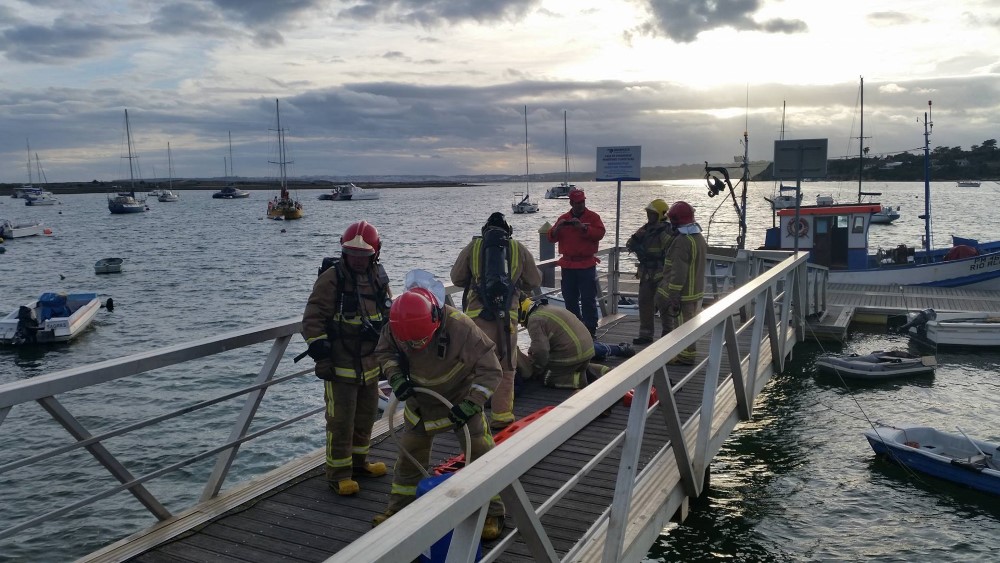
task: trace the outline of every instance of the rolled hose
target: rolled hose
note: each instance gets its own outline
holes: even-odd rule
[[[424,468],[422,463],[416,460],[409,451],[401,447],[396,434],[395,426],[392,422],[393,416],[398,407],[399,400],[395,393],[392,393],[383,416],[387,419],[389,426],[390,436],[400,452],[401,452],[417,467],[426,478],[431,476],[428,471]],[[454,406],[447,398],[432,390],[420,387],[414,387],[415,392],[426,394],[436,399],[450,409]],[[463,425],[462,428],[464,432],[466,444],[466,449],[465,454],[466,464],[471,463],[472,458],[471,439],[471,434],[467,425]]]

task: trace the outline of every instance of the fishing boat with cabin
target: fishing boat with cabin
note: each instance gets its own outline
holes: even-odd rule
[[[873,253],[869,247],[869,230],[874,215],[883,210],[879,203],[855,203],[805,206],[775,210],[777,223],[767,231],[763,248],[771,250],[810,250],[810,262],[829,268],[830,283],[879,285],[884,286],[915,285],[985,289],[1000,289],[1000,241],[981,243],[974,239],[953,237],[953,247],[935,249],[932,244],[930,184],[930,157],[929,138],[932,125],[928,111],[924,115],[925,203],[923,248],[919,250],[903,244],[887,249],[877,248]]]

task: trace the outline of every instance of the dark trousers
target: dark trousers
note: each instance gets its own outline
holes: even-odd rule
[[[593,336],[596,332],[598,320],[597,289],[596,266],[584,269],[562,269],[561,282],[561,288],[566,308],[583,322]]]

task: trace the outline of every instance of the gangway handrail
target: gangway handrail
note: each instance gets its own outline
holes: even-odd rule
[[[319,408],[296,414],[267,428],[248,432],[262,398],[271,385],[288,382],[311,372],[311,367],[276,377],[279,362],[287,358],[288,343],[301,331],[300,319],[288,319],[48,374],[22,381],[0,385],[0,429],[14,406],[35,401],[77,440],[71,447],[58,446],[47,454],[32,455],[32,464],[75,448],[86,448],[120,483],[105,491],[91,494],[91,501],[101,500],[114,491],[127,489],[160,521],[172,516],[142,484],[169,471],[218,453],[216,466],[206,483],[201,501],[217,497],[242,443],[317,413]],[[787,252],[785,260],[770,268],[751,266],[762,275],[717,301],[712,307],[617,368],[613,373],[560,405],[551,413],[502,446],[513,449],[517,468],[563,441],[632,388],[636,389],[635,404],[645,405],[655,375],[657,388],[669,389],[663,365],[683,348],[710,332],[713,338],[708,370],[717,370],[721,344],[716,344],[716,337],[730,346],[737,335],[750,328],[754,334],[749,353],[740,357],[730,351],[730,366],[741,366],[729,377],[747,389],[758,391],[758,363],[767,357],[779,371],[788,345],[783,330],[797,327],[804,311],[805,253],[790,257]],[[94,435],[56,399],[57,395],[266,342],[272,343],[253,384],[206,401],[136,423]],[[187,459],[136,477],[102,445],[108,439],[236,396],[246,396],[244,405],[230,429],[229,438]],[[429,527],[422,539],[408,538],[397,547],[414,556],[424,549],[409,550],[444,526],[446,531],[459,525],[455,545],[479,535],[467,518],[500,490],[529,543],[542,555],[549,553],[541,524],[516,479],[522,474],[497,463],[501,485],[490,485],[459,499],[459,510]],[[544,437],[545,446],[529,455],[521,452],[522,447],[508,444],[530,438],[531,444]],[[748,417],[753,398],[736,393],[740,419]],[[684,474],[684,490],[689,495],[698,488],[693,465]],[[736,329],[732,319],[734,311],[751,308],[755,315]],[[673,428],[677,443],[694,440],[688,436],[698,425]],[[698,455],[689,458],[698,460],[713,449],[707,436],[698,437]],[[641,430],[633,435],[637,413],[630,413],[629,430],[620,439],[630,445]],[[0,532],[0,539],[26,527],[19,525]],[[543,507],[550,506],[570,489],[561,489]],[[0,473],[26,464],[15,462],[0,467]],[[51,518],[77,507],[55,509]],[[663,391],[660,400],[669,403],[670,391]],[[460,471],[465,480],[479,471]],[[446,286],[449,297],[462,289]],[[569,423],[574,429],[558,428]],[[760,349],[766,343],[771,352]],[[34,518],[32,524],[47,520]],[[394,517],[394,523],[407,520]]]
[[[789,339],[796,341],[802,319],[807,254],[800,252],[791,256],[719,301],[562,403],[519,432],[516,439],[507,440],[393,516],[393,525],[377,527],[329,558],[329,562],[375,561],[380,562],[411,560],[452,529],[450,561],[472,561],[479,538],[479,525],[489,500],[499,493],[535,561],[558,560],[537,511],[518,479],[630,390],[634,390],[612,507],[565,558],[578,560],[584,551],[598,550],[600,561],[639,561],[669,516],[686,501],[671,492],[655,512],[632,512],[633,492],[647,484],[648,472],[638,473],[636,464],[642,443],[650,390],[656,386],[671,439],[661,447],[661,471],[671,468],[681,476],[673,489],[693,497],[701,492],[705,467],[737,420],[749,418],[753,399],[773,373],[780,371]],[[702,406],[682,427],[665,365],[681,351],[707,334],[711,339]],[[744,356],[739,353],[733,317],[745,306],[754,310],[750,351]],[[721,355],[728,352],[732,373],[720,379]],[[731,411],[715,410],[720,397],[737,405]],[[484,562],[497,559],[499,546],[484,555]],[[763,370],[761,363],[768,354],[770,366]]]

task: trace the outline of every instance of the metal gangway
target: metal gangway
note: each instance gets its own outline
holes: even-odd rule
[[[516,528],[484,552],[484,561],[502,561],[516,545],[538,561],[640,561],[672,517],[685,518],[691,500],[702,494],[710,462],[737,424],[751,417],[754,399],[774,374],[780,372],[795,343],[804,338],[804,318],[821,307],[826,270],[808,265],[807,254],[745,252],[740,259],[748,278],[693,319],[613,369],[609,374],[563,401],[525,429],[394,516],[391,524],[365,532],[330,557],[330,561],[406,561],[416,558],[438,538],[454,529],[448,561],[473,561],[488,500],[499,493]],[[38,420],[35,412],[26,427],[12,418],[35,403],[74,440],[54,447],[38,448],[15,460],[0,457],[0,481],[19,468],[53,466],[65,453],[86,451],[117,483],[110,487],[84,491],[71,501],[54,492],[43,500],[47,510],[0,526],[0,547],[39,526],[49,532],[78,525],[74,514],[126,490],[134,500],[129,509],[150,514],[158,521],[148,528],[87,555],[85,561],[115,561],[133,557],[209,522],[240,504],[282,486],[323,463],[322,448],[254,478],[223,489],[242,446],[305,421],[313,426],[323,407],[300,410],[260,428],[259,408],[266,394],[280,394],[282,388],[312,377],[310,368],[278,374],[290,342],[300,332],[299,320],[286,320],[84,366],[0,386],[0,438],[9,439],[4,431],[30,432]],[[254,347],[263,358],[251,385],[191,401],[178,409],[127,424],[94,430],[60,398],[65,394],[109,382],[120,381]],[[119,438],[227,401],[241,401],[223,441],[184,458],[152,468],[149,460],[131,461],[108,444]],[[630,391],[634,393],[625,429],[612,437],[575,476],[555,486],[548,498],[530,498],[520,479]],[[592,468],[613,454],[619,459],[612,501],[570,549],[556,548],[543,521],[547,512],[571,493]],[[149,484],[196,463],[215,459],[208,478],[195,486],[202,493],[179,510],[171,512]],[[666,364],[680,351],[698,340],[709,343],[704,360],[680,374]],[[640,451],[651,444],[650,423],[665,424],[667,439],[655,443],[656,453],[640,462]],[[701,399],[691,410],[681,406],[677,397],[694,394]],[[398,413],[394,421],[381,420],[375,431],[383,433],[400,422]],[[648,401],[655,388],[659,402]]]

